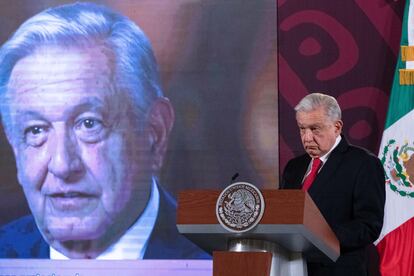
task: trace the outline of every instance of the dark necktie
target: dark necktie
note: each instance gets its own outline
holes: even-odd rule
[[[322,162],[319,158],[315,158],[317,159],[313,159],[311,170],[307,177],[305,179],[303,183],[302,190],[307,191],[310,187],[315,179],[319,169],[320,169]]]

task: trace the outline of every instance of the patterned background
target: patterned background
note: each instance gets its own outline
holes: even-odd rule
[[[310,92],[324,92],[336,97],[343,111],[344,133],[350,142],[367,148],[376,154],[379,146],[386,114],[389,95],[399,48],[402,16],[405,1],[365,0],[345,1],[341,0],[331,1],[322,0],[302,1],[294,1],[278,0],[278,63],[279,85],[279,131],[280,173],[289,159],[303,152],[296,125],[293,108],[303,96]]]

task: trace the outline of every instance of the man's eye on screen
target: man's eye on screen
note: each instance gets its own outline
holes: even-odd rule
[[[100,141],[103,137],[105,132],[105,128],[103,123],[101,120],[93,118],[87,118],[83,119],[79,119],[75,125],[75,130],[78,137],[83,141],[89,143],[94,143]]]
[[[35,125],[37,126],[33,126],[27,127],[24,131],[24,139],[26,144],[30,146],[36,147],[40,146],[46,141],[47,135],[47,127],[43,126],[39,126]]]

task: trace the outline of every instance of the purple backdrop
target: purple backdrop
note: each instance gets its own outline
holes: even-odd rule
[[[308,1],[292,1],[278,0],[278,50],[279,106],[279,138],[280,166],[280,173],[289,159],[303,152],[296,125],[293,108],[303,96],[310,92],[325,92],[336,97],[343,110],[344,133],[351,143],[365,147],[377,154],[383,129],[394,68],[399,48],[401,29],[401,23],[404,1],[371,0],[337,1],[318,0]]]

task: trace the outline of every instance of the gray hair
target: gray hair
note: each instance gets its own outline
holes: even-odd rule
[[[76,3],[48,9],[32,17],[22,24],[8,41],[0,48],[0,109],[3,119],[3,124],[5,121],[6,97],[10,76],[13,68],[19,60],[34,53],[37,49],[47,45],[57,45],[61,47],[76,47],[80,48],[97,45],[102,45],[111,50],[115,57],[115,67],[114,86],[117,91],[128,91],[134,106],[134,113],[146,112],[152,102],[158,97],[162,96],[162,91],[160,86],[157,65],[149,40],[140,28],[128,18],[103,6],[90,3]]]
[[[335,121],[341,120],[341,110],[335,98],[331,96],[325,94],[319,93],[311,93],[306,96],[297,104],[295,108],[294,108],[296,112],[309,112],[314,110],[320,107],[324,108],[326,114],[330,120]]]

